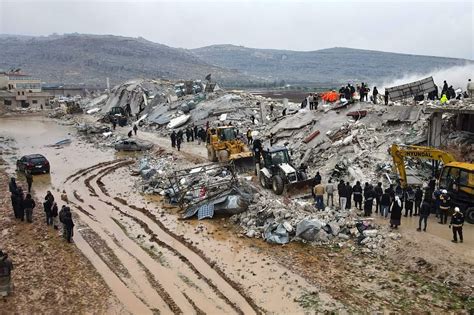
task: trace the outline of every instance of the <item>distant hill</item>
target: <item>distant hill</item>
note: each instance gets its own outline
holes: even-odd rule
[[[352,80],[373,82],[388,77],[399,77],[406,73],[429,73],[431,70],[466,64],[467,60],[461,59],[402,54],[345,48],[332,48],[305,52],[268,49],[256,49],[231,45],[215,45],[191,50],[193,53],[207,63],[236,70],[248,75],[263,77],[271,81],[277,81],[284,80],[288,82],[344,83]]]
[[[33,74],[48,82],[77,84],[81,83],[105,86],[107,77],[109,77],[112,84],[118,84],[125,80],[138,77],[151,78],[182,79],[203,79],[208,73],[212,73],[214,78],[225,81],[232,80],[245,80],[243,76],[236,72],[216,66],[211,66],[187,50],[174,48],[148,41],[144,39],[104,35],[88,35],[73,34],[69,35],[53,35],[46,37],[14,36],[1,35],[0,68],[5,71],[14,68],[21,68],[24,72]]]
[[[218,45],[189,50],[170,47],[143,39],[108,35],[87,35],[83,34],[53,35],[42,37],[7,35],[0,34],[0,70],[21,68],[24,72],[32,74],[49,83],[83,84],[104,86],[108,76],[112,85],[132,78],[203,79],[210,72],[213,78],[224,85],[231,86],[251,84],[261,82],[331,84],[338,84],[350,81],[365,81],[372,82],[389,77],[399,77],[407,73],[427,73],[434,69],[462,65],[470,61],[459,59],[412,55],[343,48],[335,48],[306,52],[266,49],[256,49],[230,45]]]

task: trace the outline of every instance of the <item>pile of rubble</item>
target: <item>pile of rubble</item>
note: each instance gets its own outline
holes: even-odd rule
[[[368,253],[372,252],[381,253],[388,245],[392,241],[400,239],[400,234],[391,232],[386,227],[377,225],[372,218],[361,217],[356,209],[345,210],[341,211],[333,207],[328,207],[323,211],[316,211],[313,203],[303,200],[279,200],[259,193],[254,199],[255,203],[250,205],[248,211],[232,216],[230,221],[241,226],[246,237],[255,238],[262,238],[270,243],[283,244],[293,241],[300,241],[318,244],[333,244],[340,247],[349,246],[354,249],[353,242],[363,246],[363,252]]]

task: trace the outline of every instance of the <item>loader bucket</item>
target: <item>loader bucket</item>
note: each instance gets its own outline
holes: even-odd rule
[[[254,172],[255,170],[255,164],[253,154],[251,151],[246,151],[248,152],[243,152],[231,155],[228,159],[233,162],[237,172],[239,173],[243,173]]]
[[[305,180],[294,183],[291,183],[286,185],[286,195],[292,197],[296,198],[307,197],[312,195],[312,190],[314,186],[314,180],[313,178]]]

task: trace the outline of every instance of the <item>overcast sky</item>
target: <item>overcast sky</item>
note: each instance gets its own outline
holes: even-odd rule
[[[474,59],[473,36],[473,1],[428,1],[412,2],[408,0],[362,2],[353,0],[341,1],[290,1],[276,0],[232,1],[228,0],[210,1],[187,0],[183,1],[126,1],[92,0],[74,1],[64,0],[48,1],[0,0],[0,33],[7,34],[40,35],[71,33],[109,34],[144,38],[174,47],[192,48],[215,44],[232,44],[258,48],[269,48],[299,50],[314,50],[336,46],[397,52]]]

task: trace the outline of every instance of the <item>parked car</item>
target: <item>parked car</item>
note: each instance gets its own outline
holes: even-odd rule
[[[17,170],[20,171],[24,172],[25,170],[29,170],[32,174],[37,173],[49,173],[50,171],[50,164],[49,162],[43,155],[39,154],[33,154],[29,155],[26,155],[17,160]]]
[[[117,142],[114,146],[116,150],[125,151],[137,151],[148,150],[152,148],[153,144],[150,143],[146,143],[138,142],[134,140],[120,140],[122,141]]]

